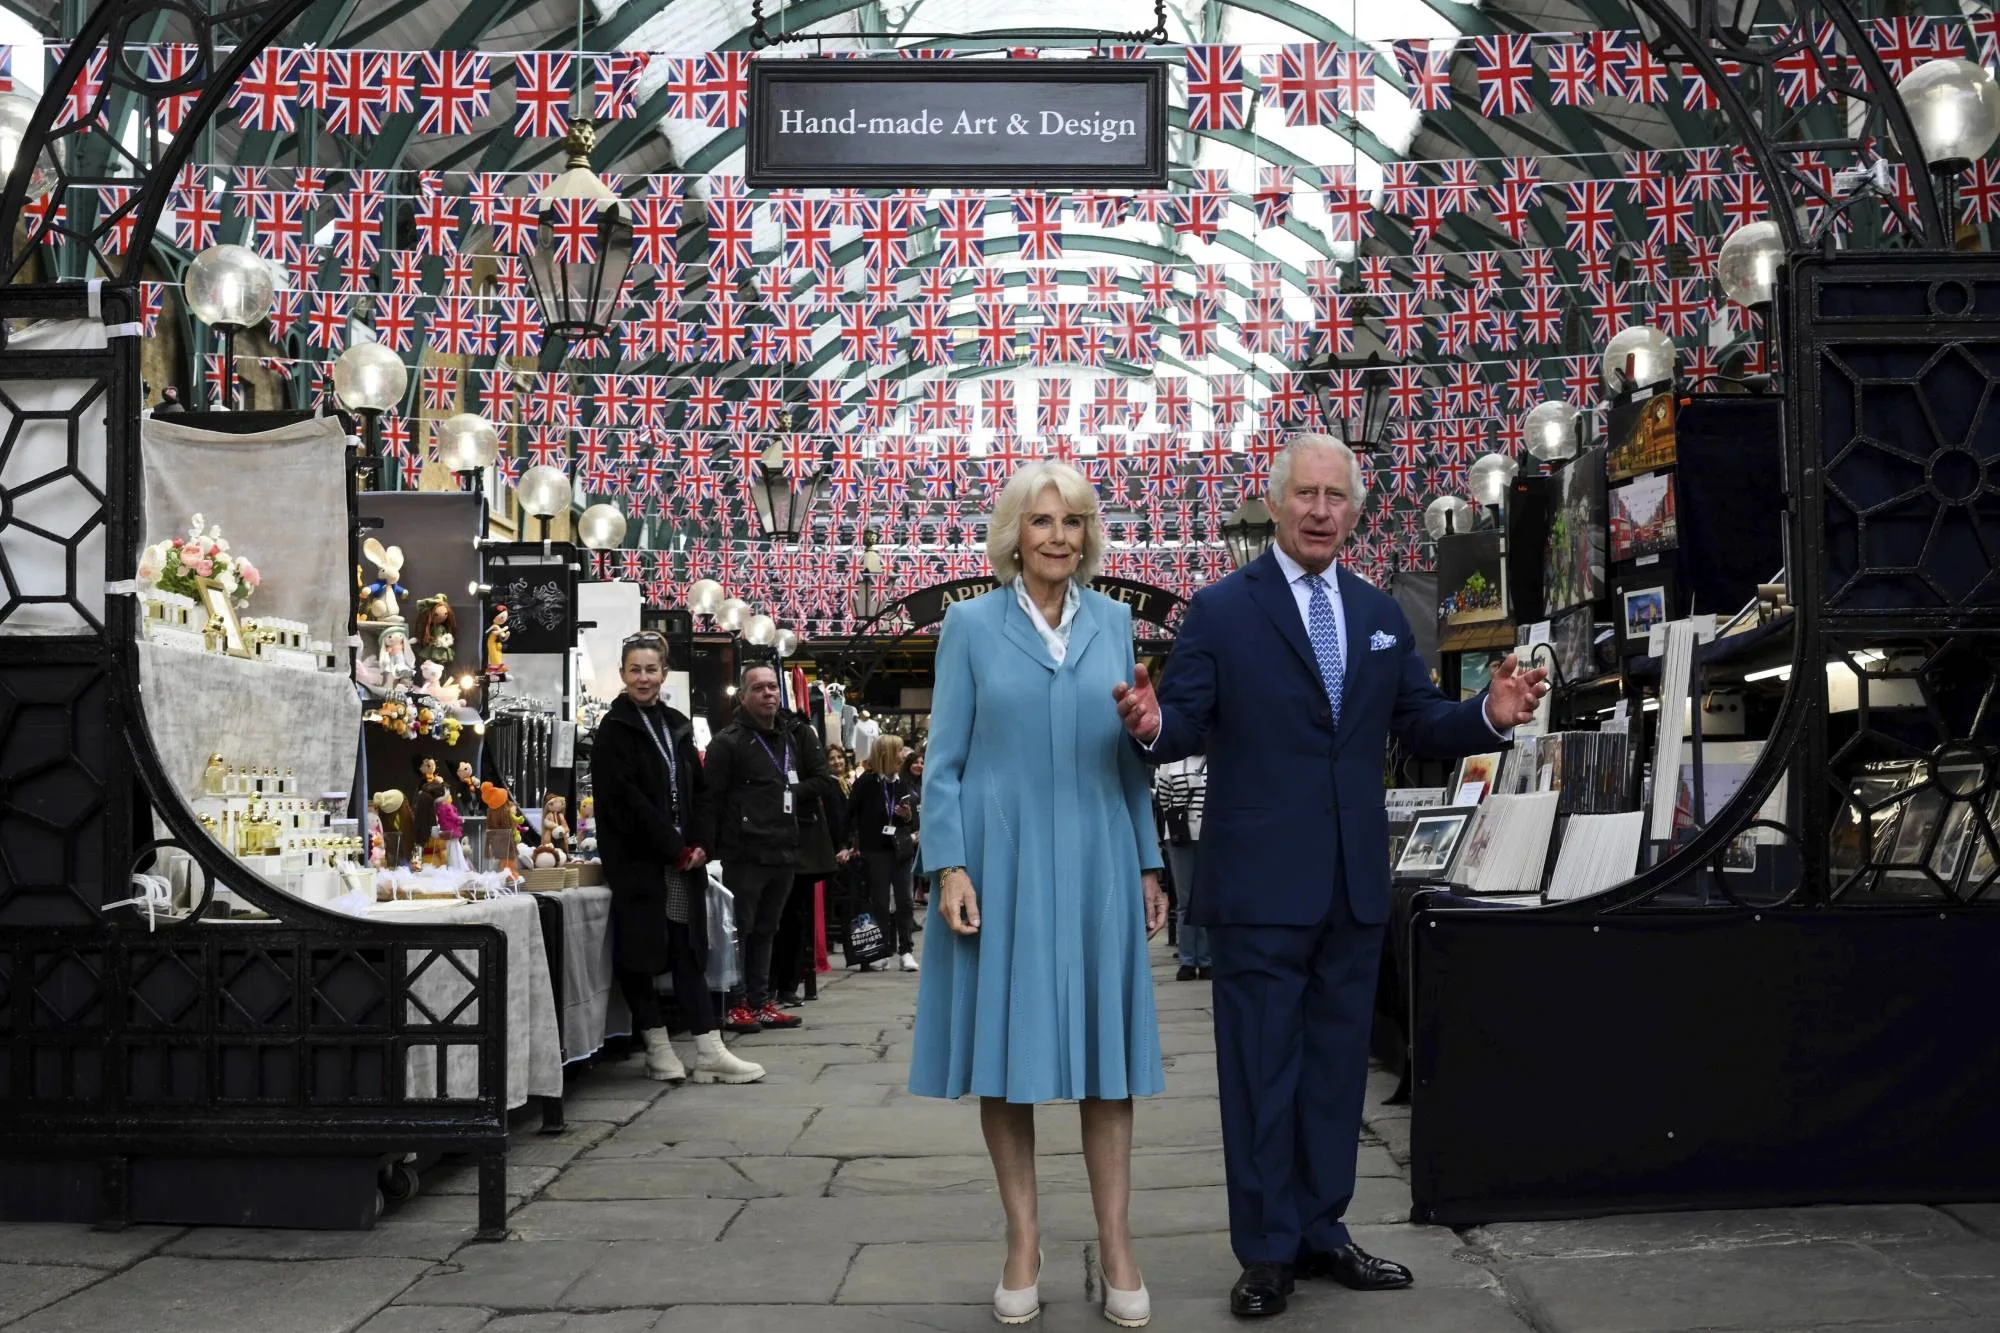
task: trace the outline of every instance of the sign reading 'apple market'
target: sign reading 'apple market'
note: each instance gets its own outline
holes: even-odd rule
[[[918,62],[909,64],[807,60],[761,60],[753,63],[747,128],[746,183],[750,188],[964,186],[1162,188],[1167,184],[1165,70],[1160,62],[1099,60]]]

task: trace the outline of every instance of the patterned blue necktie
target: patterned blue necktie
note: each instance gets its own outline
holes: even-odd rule
[[[1308,632],[1323,682],[1331,704],[1332,719],[1336,726],[1339,722],[1344,675],[1344,664],[1338,632],[1338,627],[1326,581],[1319,574],[1306,574],[1305,579],[1309,586]]]

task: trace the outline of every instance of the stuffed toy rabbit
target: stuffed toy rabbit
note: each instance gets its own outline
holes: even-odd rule
[[[370,537],[363,543],[363,555],[376,566],[376,579],[364,588],[363,612],[366,618],[378,622],[401,621],[397,598],[409,592],[399,581],[405,557],[399,546],[383,547],[378,539]]]

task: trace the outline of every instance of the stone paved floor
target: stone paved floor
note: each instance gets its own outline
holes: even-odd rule
[[[972,1106],[923,1102],[902,1091],[916,978],[894,974],[833,977],[802,1031],[743,1039],[771,1074],[760,1087],[664,1089],[639,1077],[636,1062],[595,1069],[575,1084],[564,1136],[517,1135],[510,1165],[511,1241],[473,1245],[470,1170],[431,1172],[422,1195],[367,1234],[144,1228],[115,1236],[56,1226],[0,1226],[0,1325],[9,1333],[727,1333],[988,1329],[1003,1230]],[[1364,1295],[1314,1284],[1270,1328],[1416,1333],[1666,1333],[1682,1329],[2000,1332],[2000,1206],[1809,1209],[1495,1226],[1465,1234],[1405,1225],[1410,1199],[1398,1165],[1406,1121],[1396,1109],[1372,1106],[1352,1222],[1363,1245],[1415,1268],[1413,1291]],[[1231,1329],[1225,1296],[1236,1270],[1227,1249],[1208,986],[1173,982],[1162,947],[1159,994],[1170,1087],[1139,1110],[1133,1218],[1159,1330]],[[1074,1112],[1050,1107],[1041,1117],[1046,1320],[1051,1331],[1105,1328],[1096,1315],[1093,1228]]]

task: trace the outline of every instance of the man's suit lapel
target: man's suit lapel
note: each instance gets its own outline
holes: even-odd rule
[[[1307,669],[1313,681],[1321,681],[1319,668],[1293,594],[1274,555],[1269,550],[1248,567],[1246,572],[1252,598],[1271,619]]]

